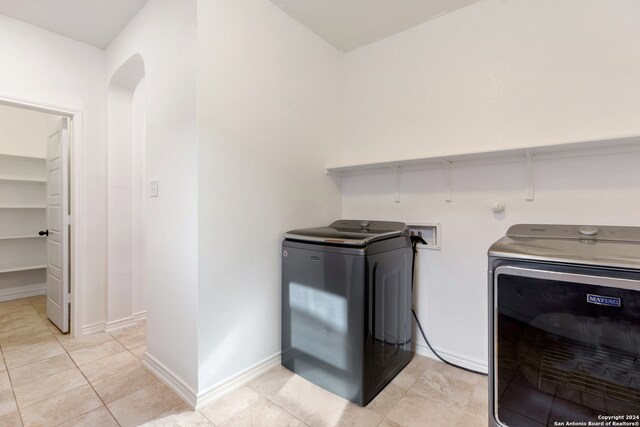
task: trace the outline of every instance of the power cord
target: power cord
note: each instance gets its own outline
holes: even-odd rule
[[[431,350],[435,356],[443,362],[451,366],[473,373],[482,375],[486,376],[489,374],[482,372],[478,371],[458,365],[446,360],[437,353],[429,342],[420,322],[414,309],[412,307],[412,312],[422,336],[430,350]],[[414,277],[415,265],[415,260],[417,252],[417,244],[428,244],[420,235],[411,235],[410,237],[412,244],[413,255],[412,272],[412,292],[413,290]]]

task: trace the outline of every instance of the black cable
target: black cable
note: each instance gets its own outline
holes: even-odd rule
[[[482,375],[486,376],[489,374],[482,372],[478,371],[458,365],[446,360],[437,353],[428,340],[420,322],[414,309],[412,307],[412,312],[415,319],[418,327],[427,345],[434,355],[443,362],[451,366],[473,373]],[[415,267],[415,260],[417,252],[417,243],[427,244],[421,236],[411,235],[410,239],[412,243],[413,254],[412,273],[412,292],[413,290],[414,277]]]

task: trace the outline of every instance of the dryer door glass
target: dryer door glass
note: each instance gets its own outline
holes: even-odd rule
[[[620,416],[619,421],[630,422],[629,426],[640,426],[640,284],[639,277],[615,277],[554,271],[546,271],[508,266],[498,268],[494,277],[494,336],[496,340],[494,390],[495,416],[503,425],[511,426],[607,425],[610,416]]]

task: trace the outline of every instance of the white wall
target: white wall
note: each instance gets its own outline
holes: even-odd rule
[[[640,3],[630,0],[611,1],[486,0],[345,55],[345,142],[342,161],[346,164],[587,140],[622,135],[640,135],[640,54],[638,50]],[[401,174],[401,202],[394,203],[395,176],[383,174],[343,178],[343,217],[443,223],[442,250],[420,252],[420,278],[416,291],[416,308],[436,348],[475,367],[487,364],[486,251],[514,223],[568,223],[640,225],[638,154],[540,161],[535,164],[535,201],[525,202],[526,169],[523,164],[460,167],[453,171],[453,202],[444,202],[445,175],[443,170],[405,172]],[[506,213],[496,215],[489,208],[494,199],[506,202]]]
[[[48,136],[46,126],[47,114],[35,111],[7,106],[0,104],[0,153],[5,154],[44,158],[46,154],[46,140]]]
[[[110,79],[119,67],[135,54],[140,54],[144,62],[146,102],[146,136],[145,159],[147,179],[159,179],[159,198],[145,199],[145,220],[147,248],[145,257],[146,279],[149,285],[147,297],[148,325],[147,333],[148,353],[188,387],[197,391],[197,294],[198,250],[197,197],[196,95],[195,55],[196,37],[196,0],[150,0],[107,49],[107,78]]]
[[[78,278],[81,287],[80,318],[81,326],[105,321],[106,268],[106,148],[104,52],[98,49],[7,17],[0,14],[0,49],[4,62],[0,69],[0,96],[31,100],[83,111],[84,176],[85,208],[84,237],[85,257],[88,269],[83,277]]]
[[[132,138],[132,245],[132,314],[140,314],[146,312],[146,303],[148,284],[146,277],[146,268],[144,264],[146,256],[144,209],[146,192],[145,179],[145,155],[146,121],[145,117],[146,109],[146,94],[143,78],[135,89],[132,102],[132,117],[133,121]]]
[[[107,329],[132,316],[133,270],[133,225],[132,202],[133,183],[132,136],[133,118],[132,113],[133,91],[111,82],[108,87],[107,99],[108,135],[107,163],[108,222],[107,255],[108,259],[107,276]]]
[[[345,117],[346,141],[343,160],[345,164],[557,143],[640,133],[640,121],[637,113],[640,109],[640,56],[638,52],[640,4],[634,0],[594,0],[587,2],[579,0],[484,0],[345,55]]]
[[[321,174],[326,162],[332,160],[339,146],[341,57],[337,51],[266,0],[198,1],[198,120],[199,142],[198,166],[199,174],[199,326],[198,330],[200,391],[204,394],[217,384],[280,352],[281,285],[280,266],[282,235],[288,229],[329,223],[340,216],[340,195],[333,182]]]

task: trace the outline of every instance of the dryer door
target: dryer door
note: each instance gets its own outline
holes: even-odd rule
[[[640,276],[636,273],[619,273],[567,267],[561,272],[556,266],[555,271],[512,266],[502,266],[495,269],[494,280],[493,334],[494,338],[494,415],[500,424],[512,426],[606,425],[609,416],[622,416],[617,421],[628,421],[632,423],[619,425],[640,425]]]

